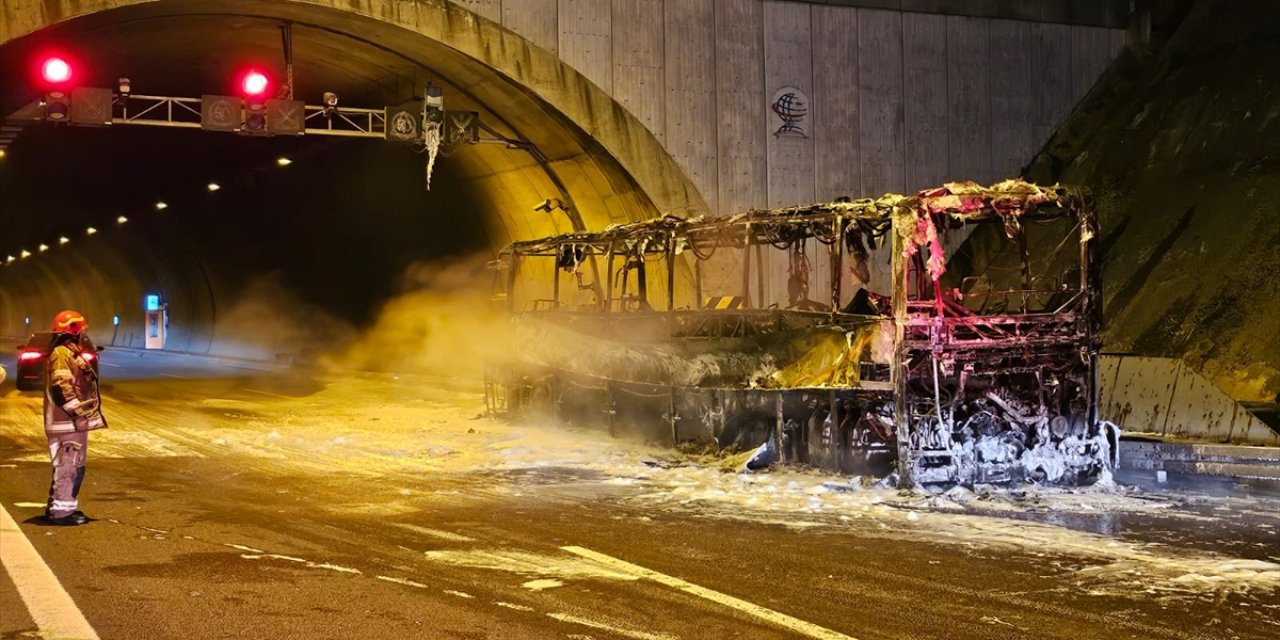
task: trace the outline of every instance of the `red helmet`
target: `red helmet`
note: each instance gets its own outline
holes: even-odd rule
[[[68,309],[60,312],[56,315],[52,323],[52,331],[59,333],[69,333],[77,336],[87,328],[87,322],[83,315],[76,311]]]

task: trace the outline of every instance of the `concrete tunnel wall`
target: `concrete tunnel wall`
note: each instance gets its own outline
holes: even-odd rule
[[[1280,34],[1280,5],[1272,3],[1197,2],[1175,13],[1180,22],[1158,36],[1157,44],[1131,50],[1117,62],[1039,155],[1028,174],[1033,180],[1081,183],[1092,187],[1099,199],[1105,318],[1104,346],[1107,351],[1174,358],[1207,377],[1238,401],[1273,402],[1280,398],[1280,213],[1274,194],[1280,191]],[[1168,382],[1171,398],[1184,392]]]
[[[303,20],[331,29],[375,31],[384,45],[431,58],[476,101],[475,108],[499,116],[505,132],[534,141],[548,157],[547,167],[484,148],[458,157],[461,178],[492,215],[491,245],[570,229],[570,219],[529,215],[529,205],[564,187],[583,226],[595,228],[669,212],[688,215],[920,187],[949,178],[991,179],[1013,174],[1117,50],[1123,33],[1113,28],[748,0],[729,2],[553,2],[554,28],[548,32],[545,2],[466,3],[491,21],[447,2],[279,3],[215,2],[31,2],[4,0],[0,43],[49,27],[97,21],[99,27],[130,17],[243,11],[257,15]],[[772,85],[795,84],[814,98],[815,136],[793,140],[773,136]],[[199,265],[160,260],[155,269],[181,269],[161,276],[185,291],[191,320],[212,323],[219,305],[215,276]],[[172,336],[192,350],[215,349],[215,329],[178,327]],[[786,292],[786,269],[772,266],[765,297],[776,301]],[[816,253],[812,291],[825,291],[828,271]],[[530,281],[546,282],[549,269],[524,269]],[[953,81],[956,91],[938,91]]]

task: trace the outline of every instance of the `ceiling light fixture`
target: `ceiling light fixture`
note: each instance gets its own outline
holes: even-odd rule
[[[156,210],[161,211],[167,209],[169,205],[163,201],[158,201],[155,205]]]

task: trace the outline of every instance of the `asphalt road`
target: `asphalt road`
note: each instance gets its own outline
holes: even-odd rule
[[[0,501],[101,638],[637,638],[643,640],[677,638],[1274,638],[1280,635],[1280,552],[1274,496],[1109,496],[1066,510],[997,496],[998,510],[894,493],[858,493],[841,509],[814,501],[843,499],[811,474],[747,477],[700,470],[685,459],[588,433],[571,433],[480,418],[481,397],[457,381],[366,374],[318,375],[195,358],[109,351],[103,355],[104,408],[112,429],[92,434],[82,508],[97,521],[77,529],[40,526],[49,472],[39,421],[40,395],[0,385]],[[0,635],[41,638],[33,617],[8,568],[0,576]]]

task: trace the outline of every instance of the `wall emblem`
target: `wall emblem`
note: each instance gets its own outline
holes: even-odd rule
[[[776,137],[796,137],[805,138],[809,137],[808,130],[809,98],[799,88],[792,86],[784,86],[775,92],[770,108],[780,121],[780,126],[772,133]]]

